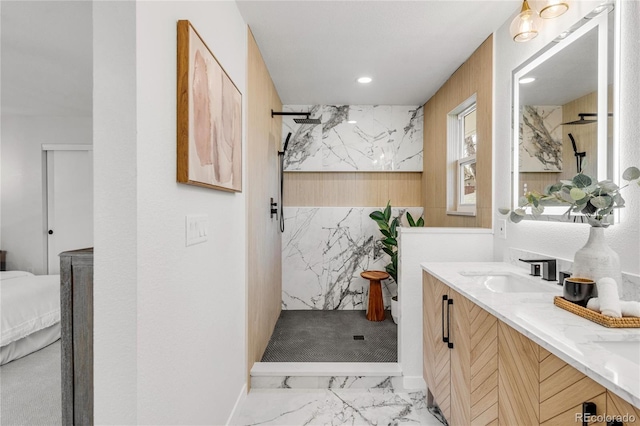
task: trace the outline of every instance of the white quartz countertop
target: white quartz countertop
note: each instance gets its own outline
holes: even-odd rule
[[[423,269],[504,322],[636,407],[640,407],[640,328],[613,329],[602,326],[553,305],[553,296],[562,295],[562,287],[555,282],[547,282],[538,277],[530,277],[526,270],[506,263],[494,262],[460,262],[430,263],[421,263]],[[534,292],[495,292],[486,287],[482,275],[492,275],[510,274],[521,280],[530,280]]]

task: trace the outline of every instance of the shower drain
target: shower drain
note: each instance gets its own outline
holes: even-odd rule
[[[365,340],[364,337],[364,335],[354,335],[353,338],[355,340]]]

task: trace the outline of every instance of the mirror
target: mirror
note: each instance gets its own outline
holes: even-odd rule
[[[615,14],[611,3],[602,11],[595,10],[568,31],[566,37],[556,39],[513,72],[513,168],[512,172],[513,188],[512,204],[514,209],[518,207],[519,198],[531,191],[543,193],[546,187],[561,180],[571,180],[577,173],[581,172],[600,180],[615,176],[613,159],[614,139],[614,42]],[[544,215],[551,216],[561,215],[567,211],[567,206],[545,206]]]

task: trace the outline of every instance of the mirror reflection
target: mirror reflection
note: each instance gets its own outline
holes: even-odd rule
[[[613,25],[614,13],[604,14],[588,21],[566,39],[553,44],[514,73],[514,100],[517,106],[514,113],[514,165],[518,166],[514,173],[514,207],[518,202],[518,198],[528,192],[543,193],[546,187],[561,180],[569,180],[579,172],[603,180],[612,173],[607,165],[607,154],[613,142]],[[552,214],[559,213],[551,210]]]

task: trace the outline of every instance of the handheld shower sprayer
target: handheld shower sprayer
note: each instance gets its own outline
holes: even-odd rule
[[[278,152],[278,155],[284,155],[287,149],[289,142],[290,139],[293,133],[289,132],[286,138],[283,148],[283,150]]]
[[[283,149],[282,151],[278,151],[278,155],[280,160],[279,164],[280,170],[279,169],[280,187],[280,197],[279,201],[280,217],[280,228],[281,232],[284,232],[283,202],[283,198],[284,186],[283,182],[284,162],[284,157],[292,134],[293,133],[289,132],[284,143]]]

